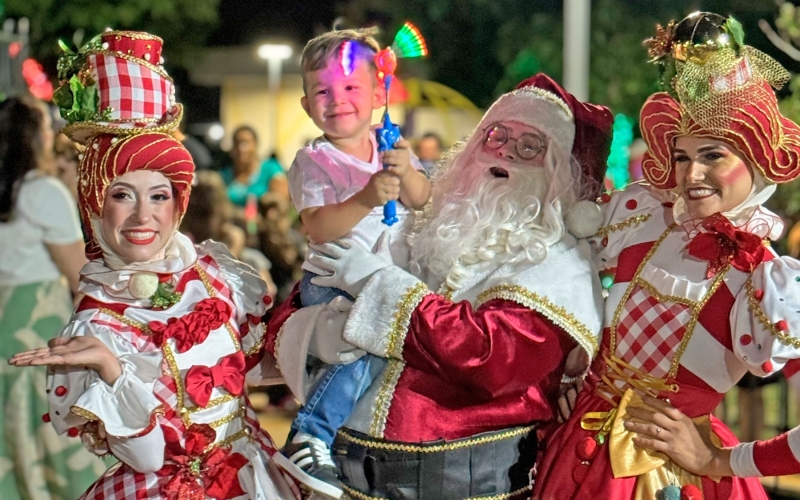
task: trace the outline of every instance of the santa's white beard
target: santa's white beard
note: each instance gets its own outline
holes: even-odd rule
[[[463,160],[468,156],[462,152],[445,175],[435,181],[433,193],[433,213],[409,239],[411,246],[411,271],[417,273],[422,270],[429,279],[442,282],[455,291],[463,277],[485,267],[498,268],[504,264],[526,261],[536,265],[546,259],[548,247],[560,240],[565,231],[559,205],[542,204],[548,193],[550,183],[545,169],[520,165],[508,165],[501,162],[485,164],[474,161],[465,166]],[[509,174],[509,178],[496,178],[489,172],[492,166],[504,168]]]

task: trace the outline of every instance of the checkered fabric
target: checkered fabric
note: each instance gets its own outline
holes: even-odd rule
[[[684,337],[686,325],[691,317],[691,311],[688,306],[681,304],[660,302],[637,284],[626,303],[617,330],[618,341],[616,351],[617,356],[637,368],[654,377],[664,377],[669,371],[671,362],[674,356],[674,351]]]
[[[91,54],[89,58],[90,63],[96,72],[96,79],[99,85],[100,103],[100,110],[112,107],[112,120],[130,121],[139,118],[163,117],[170,108],[169,97],[172,91],[172,83],[161,75],[144,66],[119,57],[103,54]]]
[[[120,463],[105,472],[98,480],[79,500],[110,500],[125,499],[148,500],[161,500],[159,478],[155,473],[144,474],[136,472],[126,465]]]
[[[198,263],[206,274],[211,285],[217,294],[217,296],[225,298],[229,304],[233,307],[234,305],[231,298],[231,291],[222,279],[220,275],[220,270],[217,264],[210,255],[206,255],[199,259],[198,258]]]
[[[114,317],[106,314],[98,310],[91,322],[97,325],[109,328],[113,333],[121,337],[126,341],[134,345],[139,352],[152,352],[160,349],[150,340],[150,336],[143,334],[141,330],[123,323]]]

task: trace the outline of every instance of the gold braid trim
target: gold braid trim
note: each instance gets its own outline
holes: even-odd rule
[[[72,406],[70,409],[71,413],[76,415],[89,421],[100,421],[101,419],[93,413],[83,408],[76,406]]]
[[[244,406],[240,406],[237,410],[232,413],[221,418],[206,424],[213,428],[217,428],[223,425],[227,424],[240,417],[243,417],[245,413],[245,409]]]
[[[217,398],[211,399],[205,407],[196,406],[188,407],[185,409],[187,413],[195,413],[199,411],[203,411],[232,401],[240,399],[241,396],[236,396],[232,394],[227,394]]]
[[[143,431],[127,436],[115,436],[119,438],[132,438],[139,437],[150,431],[156,424],[156,419],[166,413],[162,404],[160,404],[150,413],[148,426]],[[93,413],[83,408],[74,405],[70,408],[70,412],[90,422],[98,422],[103,423],[102,419]]]
[[[100,54],[123,59],[145,67],[170,82],[173,81],[163,68],[145,60],[123,52],[103,49],[98,50],[92,50],[87,53],[92,54]]]
[[[183,108],[181,104],[176,104],[174,110],[176,106],[178,110],[175,116],[168,122],[158,126],[142,128],[143,127],[130,127],[132,128],[110,126],[88,121],[74,123],[65,125],[61,131],[67,135],[73,135],[80,132],[86,132],[87,134],[80,137],[86,138],[105,133],[117,136],[134,136],[147,133],[158,133],[169,134],[177,129],[183,116]]]
[[[491,288],[479,294],[475,308],[491,300],[501,299],[515,302],[538,312],[572,336],[592,357],[598,352],[598,346],[595,334],[591,331],[572,314],[564,308],[553,303],[547,298],[518,285],[503,284]]]
[[[425,284],[420,282],[407,290],[402,297],[396,306],[389,332],[389,341],[386,351],[386,357],[390,357],[398,359],[402,359],[402,352],[405,339],[412,314],[423,298],[430,292]]]
[[[526,492],[532,490],[531,484],[509,493],[499,494],[491,496],[470,497],[463,500],[506,500]],[[357,500],[390,500],[382,497],[375,497],[367,495],[357,490],[351,488],[340,481],[340,485],[345,492],[347,496]]]
[[[387,365],[383,372],[383,382],[376,401],[376,408],[370,430],[370,435],[377,438],[383,438],[389,411],[392,402],[395,389],[399,379],[404,369],[405,363],[396,359],[389,358]]]
[[[338,434],[348,441],[352,442],[361,446],[378,449],[411,453],[436,453],[444,451],[451,451],[501,441],[515,437],[528,434],[537,427],[534,425],[504,431],[500,433],[469,439],[459,440],[439,445],[423,446],[390,442],[379,442],[367,440],[355,437],[349,434],[343,429],[338,430]]]
[[[265,340],[263,334],[259,341],[255,344],[248,350],[244,353],[245,357],[248,357],[258,353],[263,347],[265,343]]]
[[[611,233],[640,224],[650,219],[652,215],[648,213],[635,216],[618,223],[613,224],[606,226],[600,228],[594,236],[600,238],[606,237]]]
[[[794,337],[776,328],[763,311],[754,296],[754,288],[752,282],[752,276],[750,276],[745,283],[745,288],[747,293],[749,310],[753,313],[765,329],[767,330],[781,342],[796,348],[800,349],[800,339]]]
[[[227,438],[218,442],[212,444],[205,448],[203,453],[205,454],[216,448],[221,448],[229,446],[234,442],[242,438],[250,436],[252,432],[249,427],[246,427],[233,434]]]

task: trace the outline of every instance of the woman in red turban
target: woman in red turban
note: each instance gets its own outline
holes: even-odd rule
[[[112,454],[122,463],[108,470],[81,498],[90,499],[215,499],[294,498],[293,490],[281,475],[270,471],[275,446],[268,434],[262,430],[245,394],[246,376],[260,381],[269,376],[269,360],[264,359],[262,316],[271,304],[266,285],[252,268],[233,259],[224,246],[209,240],[197,246],[176,230],[188,204],[195,166],[188,152],[169,132],[176,127],[182,111],[171,96],[172,83],[159,64],[161,40],[145,33],[107,32],[72,57],[85,58],[83,65],[62,63],[60,68],[81,68],[74,74],[61,74],[69,83],[59,89],[55,98],[69,122],[65,133],[87,145],[79,170],[79,206],[88,238],[86,254],[90,261],[81,271],[80,293],[84,294],[68,326],[48,347],[18,354],[9,361],[14,365],[51,365],[47,389],[50,411],[42,417],[59,433],[81,438],[86,447],[99,455]]]
[[[605,224],[595,237],[597,266],[616,273],[606,303],[603,338],[599,354],[573,406],[568,419],[548,441],[538,466],[534,499],[767,499],[756,476],[800,473],[800,432],[796,429],[771,441],[739,444],[732,432],[711,414],[724,396],[748,370],[759,377],[769,375],[800,354],[800,261],[779,257],[763,242],[781,235],[782,221],[762,206],[779,184],[800,176],[800,128],[780,114],[773,89],[785,84],[789,74],[771,58],[743,44],[741,26],[735,20],[708,13],[695,13],[677,24],[671,23],[649,42],[652,57],[662,65],[665,91],[650,96],[641,113],[641,132],[649,148],[642,165],[648,184],[637,184],[611,195],[605,206]]]

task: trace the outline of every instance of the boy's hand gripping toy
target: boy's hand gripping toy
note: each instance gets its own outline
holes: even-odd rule
[[[391,47],[384,48],[375,55],[375,62],[378,69],[378,78],[382,80],[385,87],[386,107],[382,126],[377,129],[378,151],[383,152],[394,148],[394,144],[400,139],[400,128],[391,121],[388,110],[390,85],[397,66],[397,58],[407,58],[424,56],[428,54],[427,46],[418,29],[411,22],[406,22],[397,34]],[[390,226],[398,221],[396,214],[396,201],[390,201],[385,204],[383,223]],[[384,169],[389,168],[384,163]]]

